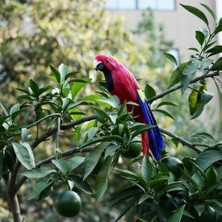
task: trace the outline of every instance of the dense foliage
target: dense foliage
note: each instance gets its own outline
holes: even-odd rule
[[[222,214],[222,164],[222,143],[206,132],[198,133],[194,136],[198,142],[187,141],[182,135],[177,135],[165,129],[161,129],[167,140],[172,139],[175,144],[179,143],[196,152],[196,158],[186,156],[181,159],[173,158],[163,152],[163,162],[157,162],[150,157],[139,155],[132,148],[138,149],[140,144],[138,142],[141,132],[148,130],[150,126],[134,122],[131,114],[126,112],[126,104],[120,105],[117,97],[110,96],[102,84],[98,85],[98,90],[96,94],[88,94],[83,90],[91,83],[91,79],[83,75],[79,79],[80,64],[75,64],[75,69],[69,69],[62,63],[58,68],[50,64],[51,74],[47,84],[30,79],[27,87],[19,88],[20,94],[13,105],[9,105],[4,102],[0,103],[2,112],[0,118],[0,177],[6,188],[7,198],[14,221],[21,221],[29,212],[21,206],[19,200],[28,198],[19,195],[26,193],[22,188],[29,178],[32,188],[31,198],[40,202],[49,199],[43,203],[50,207],[44,210],[52,211],[56,200],[55,194],[67,190],[73,190],[79,194],[80,198],[84,196],[82,203],[82,209],[76,218],[86,221],[97,221],[101,219],[117,220],[129,216],[140,221],[168,221],[172,222],[187,221],[204,221],[208,217],[210,221],[220,221]],[[156,93],[154,89],[148,85],[144,88],[145,95],[150,103],[156,101],[154,113],[160,113],[173,118],[163,107],[176,106],[173,102],[158,100],[180,89],[183,96],[187,97],[191,117],[195,119],[200,115],[213,96],[207,90],[208,78],[212,78],[221,97],[221,82],[222,58],[213,57],[222,51],[222,47],[214,42],[214,38],[222,29],[222,19],[217,20],[213,11],[207,5],[202,5],[215,20],[216,26],[215,30],[210,30],[207,17],[201,10],[191,6],[181,5],[204,22],[207,28],[196,31],[196,38],[200,47],[192,49],[195,53],[189,61],[179,64],[170,53],[164,54],[176,67],[171,76],[168,89],[160,93]],[[86,204],[93,199],[102,204],[114,211],[107,211],[103,214],[97,210],[98,215],[83,214],[93,207]],[[86,48],[83,54],[87,54],[88,47],[80,42],[79,50]],[[65,63],[70,64],[66,52],[62,57]],[[38,69],[38,64],[45,65],[38,61],[29,63]],[[39,156],[38,151],[45,148],[45,156]],[[51,19],[50,10],[45,12],[46,18]],[[129,154],[136,158],[129,159]],[[54,154],[48,157],[47,152]],[[91,29],[85,26],[85,31]],[[48,55],[48,48],[44,51]],[[110,183],[114,184],[110,190]],[[56,13],[55,19],[59,18]],[[7,59],[6,54],[2,57]]]

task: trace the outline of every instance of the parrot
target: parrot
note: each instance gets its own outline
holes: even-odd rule
[[[127,104],[127,111],[132,113],[135,121],[152,126],[152,128],[146,131],[141,134],[142,144],[142,151],[144,155],[150,156],[150,150],[155,159],[158,161],[161,159],[161,151],[164,151],[165,142],[155,119],[147,101],[144,94],[139,85],[137,81],[131,72],[121,63],[116,60],[112,55],[99,54],[94,57],[93,65],[95,70],[103,72],[105,79],[105,83],[106,87],[110,94],[118,97],[121,105],[125,102],[134,102],[131,104]],[[138,105],[132,105],[136,103]]]

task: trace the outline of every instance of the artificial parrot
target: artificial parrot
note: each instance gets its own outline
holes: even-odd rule
[[[155,119],[153,115],[142,91],[138,83],[135,78],[132,74],[124,65],[119,62],[113,57],[109,55],[102,55],[100,54],[95,57],[93,64],[96,71],[102,71],[105,77],[106,86],[111,95],[116,95],[119,99],[121,104],[124,102],[133,102],[139,105],[137,106],[127,104],[127,111],[132,112],[134,117],[136,121],[146,124],[154,126],[154,127],[142,133],[142,148],[143,154],[147,154],[149,156],[151,151],[156,160],[161,160],[161,152],[164,148],[165,143],[163,138],[158,127]]]

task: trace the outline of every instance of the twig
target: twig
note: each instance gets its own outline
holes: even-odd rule
[[[96,119],[96,115],[94,114],[92,115],[83,117],[77,120],[69,122],[70,123],[65,123],[61,125],[61,129],[64,130],[69,129],[75,126],[80,124],[91,120]],[[50,129],[45,133],[43,134],[35,140],[30,144],[31,148],[33,149],[39,145],[40,143],[44,141],[49,137],[57,132],[57,127],[57,126]]]
[[[185,145],[192,149],[198,153],[199,153],[203,150],[201,150],[195,146],[196,145],[188,141],[181,137],[180,137],[177,135],[167,130],[160,128],[160,130],[162,133],[167,135],[173,138],[174,138],[184,145]],[[201,144],[197,145],[200,146],[200,145]]]
[[[154,97],[151,98],[147,100],[149,102],[147,103],[153,102],[153,101],[163,97],[181,88],[183,86],[181,85],[177,85],[179,86],[175,86],[169,89],[168,89]],[[214,72],[214,73],[203,75],[195,78],[189,83],[194,83],[198,81],[206,78],[210,78],[215,76],[219,76],[219,72]]]

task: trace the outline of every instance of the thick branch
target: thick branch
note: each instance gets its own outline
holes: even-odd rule
[[[196,147],[196,145],[188,141],[181,137],[180,137],[177,135],[171,132],[164,129],[160,128],[160,130],[162,133],[167,135],[171,137],[176,139],[178,141],[184,145],[185,145],[192,149],[198,153],[202,152],[201,151],[200,149]],[[200,147],[200,144],[199,145]]]
[[[148,98],[148,103],[153,102],[153,101],[163,97],[181,88],[182,86],[183,85],[179,85],[168,89],[161,93],[156,96],[149,99]],[[197,77],[190,82],[190,83],[194,83],[198,81],[206,78],[210,78],[215,76],[219,76],[219,72],[215,72],[213,73],[204,75]]]

